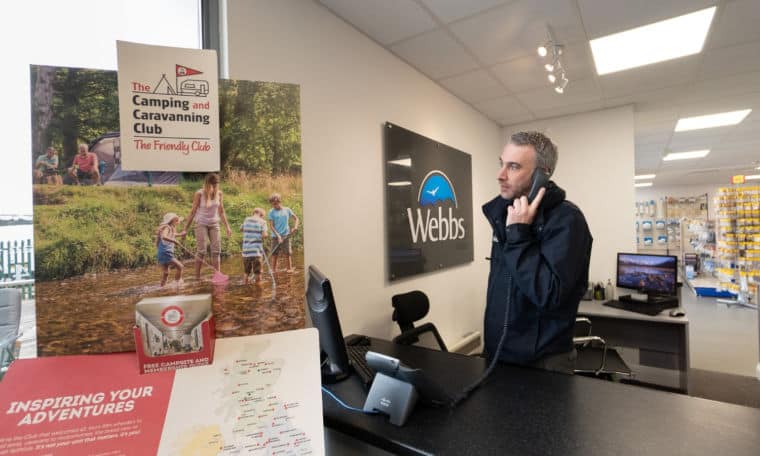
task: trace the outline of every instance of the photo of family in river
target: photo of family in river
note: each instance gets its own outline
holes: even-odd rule
[[[144,172],[122,170],[116,72],[74,68],[32,66],[32,156],[37,335],[39,356],[133,351],[134,304],[147,297],[211,293],[217,337],[241,336],[301,328],[305,325],[300,120],[300,87],[290,84],[228,80],[220,80],[220,118],[221,170],[208,173]]]

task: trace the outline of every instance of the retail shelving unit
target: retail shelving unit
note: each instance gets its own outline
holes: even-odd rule
[[[653,200],[636,202],[635,208],[636,212],[636,225],[637,251],[641,253],[676,254],[682,253],[682,234],[681,225],[684,219],[707,219],[708,215],[707,206],[707,193],[698,196],[684,197],[663,197],[657,201]]]
[[[753,283],[755,277],[760,276],[760,186],[745,186],[743,187],[728,187],[720,188],[716,199],[718,216],[718,229],[716,255],[717,264],[716,271],[721,287],[737,295],[735,300],[719,300],[719,302],[744,306],[758,309],[754,298],[757,293],[757,284]]]

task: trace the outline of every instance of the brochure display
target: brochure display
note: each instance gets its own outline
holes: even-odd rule
[[[318,335],[314,328],[264,335],[217,340],[214,364],[175,371],[141,375],[136,367],[134,354],[82,355],[18,360],[3,379],[0,397],[0,454],[49,454],[62,455],[107,454],[111,456],[132,455],[228,455],[237,454],[324,455],[322,409],[320,386]]]
[[[135,341],[139,367],[142,374],[211,364],[213,360],[215,339],[214,324],[211,308],[212,304],[211,295],[187,295],[169,296],[143,299],[135,306],[136,322],[134,329]]]

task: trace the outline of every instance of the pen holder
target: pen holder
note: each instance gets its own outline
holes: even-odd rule
[[[374,411],[389,415],[389,422],[397,426],[403,426],[413,410],[418,398],[418,394],[415,387],[409,383],[402,381],[377,371],[363,408],[364,411]]]

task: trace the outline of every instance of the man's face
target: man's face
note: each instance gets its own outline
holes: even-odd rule
[[[46,152],[48,157],[51,158],[55,155],[56,152],[54,148],[48,148]]]
[[[272,205],[275,209],[279,210],[281,207],[281,200],[279,199],[273,199],[272,201]]]
[[[497,176],[500,186],[500,195],[506,199],[512,199],[520,197],[527,194],[530,188],[532,174],[535,168],[535,150],[533,146],[529,145],[516,145],[509,142],[505,147],[500,157],[501,167]]]
[[[79,154],[84,155],[88,152],[87,148],[88,147],[84,145],[80,145],[79,148]]]

